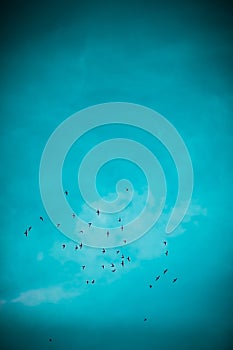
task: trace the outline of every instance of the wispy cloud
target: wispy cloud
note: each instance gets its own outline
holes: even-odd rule
[[[52,287],[36,289],[29,290],[25,292],[20,293],[20,295],[16,298],[11,300],[12,303],[21,303],[27,306],[35,306],[39,305],[43,303],[58,303],[60,300],[72,298],[77,296],[81,293],[77,290],[68,290],[70,291],[65,290],[62,286],[52,286]]]

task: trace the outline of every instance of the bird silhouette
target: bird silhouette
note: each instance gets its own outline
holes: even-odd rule
[[[67,190],[64,192],[66,196],[68,195],[68,191]]]
[[[56,226],[59,227],[60,227],[60,226],[59,222]]]
[[[158,276],[154,279],[157,281],[159,280],[160,276]]]
[[[116,253],[119,254],[119,252],[121,251],[117,250]]]
[[[118,222],[121,222],[121,218],[120,219],[119,217]]]
[[[109,231],[107,231],[107,237],[109,237]]]
[[[125,240],[122,241],[126,244],[127,241]]]
[[[99,217],[100,212],[98,209],[96,212]]]
[[[111,266],[112,267],[116,266],[112,263]]]
[[[167,242],[165,241],[163,242],[166,247],[167,243]]]
[[[168,251],[167,252],[166,250],[165,255],[168,256]]]
[[[83,271],[84,270],[86,266],[84,264],[82,267]]]
[[[147,321],[147,318],[144,318],[144,322]]]
[[[126,191],[128,191],[128,188],[126,188]]]
[[[81,242],[79,245],[80,249],[82,249],[83,244]]]
[[[124,256],[123,253],[121,258],[124,259]]]
[[[49,342],[52,342],[52,340],[53,339],[49,338]]]
[[[66,246],[64,243],[62,246],[63,250]]]
[[[114,272],[117,270],[115,269],[113,270],[111,271]]]
[[[24,233],[27,238],[28,235],[28,230],[26,228],[26,231]]]
[[[78,250],[78,245],[76,245],[75,248],[75,250]]]
[[[75,218],[75,214],[73,212],[72,217]]]
[[[152,285],[150,283],[149,288],[152,288]]]
[[[32,229],[31,225],[28,229],[28,232]]]
[[[124,267],[124,261],[122,259],[121,265]]]
[[[41,215],[39,219],[42,221],[44,220],[42,216]]]
[[[177,278],[174,278],[173,281],[174,284],[177,280]]]
[[[121,227],[122,232],[124,229],[123,224]]]
[[[169,270],[167,269],[165,269],[164,272],[164,274]]]
[[[105,253],[106,251],[103,247],[102,253]]]
[[[88,223],[89,229],[91,227],[92,223],[90,222]]]
[[[88,284],[89,282],[87,279],[86,283]]]
[[[131,261],[129,256],[128,258],[127,256],[127,260],[130,262]]]
[[[95,283],[95,279],[94,281],[93,279],[91,283],[94,284]]]
[[[102,266],[103,270],[105,267],[103,264]]]
[[[82,230],[78,231],[81,233],[84,233],[84,231]]]

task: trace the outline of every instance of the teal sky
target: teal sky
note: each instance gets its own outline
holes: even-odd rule
[[[3,9],[1,23],[1,177],[2,189],[1,214],[2,232],[1,237],[0,316],[3,349],[42,349],[118,349],[139,350],[149,348],[163,350],[230,349],[232,344],[233,245],[232,190],[232,97],[233,93],[232,68],[233,55],[232,40],[231,7],[223,3],[135,1],[101,2],[89,1],[39,2],[10,4]],[[118,214],[99,219],[82,201],[77,184],[77,171],[83,156],[99,142],[116,137],[131,138],[147,147],[159,160],[166,176],[168,190],[165,210],[154,228],[136,242],[120,248],[120,257],[113,248],[103,254],[100,249],[85,247],[75,252],[75,243],[67,238],[52,224],[42,204],[39,187],[39,169],[42,152],[49,137],[56,127],[71,115],[94,104],[123,101],[144,105],[159,112],[173,124],[184,140],[191,156],[194,172],[194,191],[189,211],[180,226],[168,237],[165,232],[169,209],[173,207],[177,192],[177,178],[175,166],[168,152],[160,142],[144,131],[122,125],[99,127],[84,135],[71,149],[64,164],[63,179],[64,188],[70,192],[67,200],[83,219],[112,228],[117,222]],[[145,205],[147,185],[145,174],[133,164],[124,160],[117,160],[104,165],[97,177],[97,188],[102,197],[113,198],[116,182],[122,178],[130,179],[135,190],[132,204],[120,215],[126,221],[135,218]],[[132,259],[121,268],[121,254]],[[26,239],[23,233],[29,225],[33,227]],[[169,255],[165,257],[164,238],[168,243]],[[110,263],[116,264],[118,270],[112,274]],[[95,279],[95,285],[86,285],[86,280]],[[159,274],[160,280],[154,281]],[[171,283],[176,276],[177,282]]]

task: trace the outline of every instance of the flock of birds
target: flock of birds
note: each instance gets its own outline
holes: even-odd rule
[[[120,250],[116,250],[116,254],[118,255],[120,254],[121,256],[121,266],[124,267],[125,265],[126,260],[131,263],[131,259],[129,256],[125,258],[124,254],[121,254]],[[75,245],[74,249],[76,250],[81,249],[83,248],[83,244],[82,242],[80,243]],[[116,266],[116,264],[112,263],[111,262],[110,266],[113,273],[117,271]],[[27,237],[32,228],[32,226],[30,226],[25,230],[24,235]],[[120,229],[123,231],[124,230],[124,226],[122,224],[122,219],[118,217],[118,222],[121,223]],[[93,280],[86,280],[86,284],[93,284],[95,283],[95,279],[91,279]],[[161,275],[159,275],[155,277],[155,282],[159,281]],[[163,274],[164,275],[168,272],[168,268],[164,269]],[[100,214],[100,210],[98,209],[97,208],[96,213],[99,217]],[[164,247],[167,248],[167,241],[163,241]],[[80,269],[85,270],[86,266],[87,265],[82,265]],[[176,282],[178,278],[177,277],[172,280],[172,284]],[[92,222],[88,222],[88,225],[89,229],[92,225]],[[110,233],[108,229],[106,233],[107,237],[109,237]],[[66,249],[66,244],[62,244],[62,249]],[[104,254],[106,253],[106,249],[104,248],[103,247],[102,252]],[[106,265],[102,264],[101,267],[104,270],[106,267]],[[39,218],[43,223],[44,219],[42,216],[41,216]],[[168,256],[168,251],[166,248],[165,255]],[[150,289],[154,286],[151,284],[148,285]],[[74,219],[76,215],[73,212],[72,216]],[[64,192],[66,196],[68,195],[68,191]],[[80,233],[84,233],[84,230],[80,230]],[[144,322],[146,322],[148,318],[144,318]],[[49,338],[49,342],[52,342],[52,338]],[[60,224],[58,222],[57,227],[60,227]],[[125,244],[128,241],[124,240],[123,240]],[[128,191],[128,189],[125,190]]]

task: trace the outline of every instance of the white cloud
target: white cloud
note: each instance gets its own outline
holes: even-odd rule
[[[61,286],[51,286],[53,287],[44,288],[29,290],[25,292],[20,293],[20,295],[16,298],[11,300],[12,303],[21,303],[27,306],[36,306],[41,304],[42,303],[56,303],[60,301],[62,299],[67,299],[75,297],[79,295],[81,293],[77,290],[69,291],[63,290],[65,289]]]

